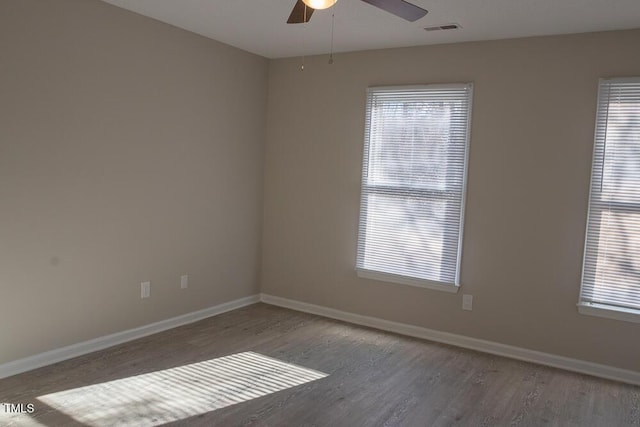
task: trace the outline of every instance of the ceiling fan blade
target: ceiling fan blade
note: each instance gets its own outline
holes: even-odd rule
[[[310,19],[315,9],[312,8],[305,5],[302,0],[297,0],[297,1],[287,21],[288,24],[293,24],[309,22]],[[304,13],[306,8],[306,14]]]
[[[403,0],[361,0],[363,1],[409,21],[413,22],[425,16],[429,12],[422,8]]]

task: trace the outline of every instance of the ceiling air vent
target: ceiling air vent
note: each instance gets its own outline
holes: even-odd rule
[[[455,23],[450,23],[452,24],[448,24],[437,26],[423,28],[427,31],[431,31],[450,30],[462,28],[459,24]]]

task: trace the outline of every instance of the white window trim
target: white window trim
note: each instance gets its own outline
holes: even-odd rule
[[[593,149],[591,159],[591,166],[589,178],[590,182],[589,189],[589,195],[587,215],[587,219],[585,227],[585,241],[580,284],[579,301],[577,304],[579,314],[635,323],[640,323],[640,310],[622,307],[618,307],[609,305],[583,301],[583,284],[587,251],[586,238],[589,228],[589,218],[591,217],[592,199],[592,178],[595,166],[594,161],[597,148],[596,143],[598,128],[597,130],[598,110],[596,113],[596,126],[594,126]],[[598,91],[597,106],[600,106],[600,88],[603,82],[610,81],[623,82],[637,82],[640,78],[636,77],[622,77],[620,78],[600,78],[598,82]]]
[[[458,293],[460,285],[432,281],[405,276],[359,268],[356,268],[357,275],[361,278],[370,279],[385,282],[406,285],[433,290],[443,291],[450,293]]]
[[[640,311],[632,309],[611,306],[594,303],[581,302],[577,304],[578,310],[580,314],[616,320],[631,322],[636,323],[640,323]]]
[[[463,86],[468,88],[470,92],[469,99],[469,108],[466,132],[464,165],[463,174],[463,183],[461,199],[461,208],[460,225],[455,282],[451,283],[439,282],[377,271],[356,267],[355,269],[358,277],[368,279],[397,284],[407,285],[427,289],[440,291],[457,294],[461,286],[460,279],[460,275],[462,259],[462,251],[466,210],[466,203],[468,176],[468,169],[474,96],[474,82],[467,82],[465,83],[433,84],[421,85],[379,86],[368,87],[366,91],[367,95],[371,90],[393,90],[402,89],[406,90],[426,88],[446,88],[454,86]],[[360,193],[362,198],[362,190]]]

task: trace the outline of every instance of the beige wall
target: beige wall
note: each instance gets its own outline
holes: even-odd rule
[[[640,75],[640,30],[386,50],[337,55],[334,66],[327,65],[327,57],[307,58],[305,72],[300,72],[298,58],[270,61],[267,130],[264,239],[263,243],[262,292],[356,313],[640,371],[639,324],[578,315],[577,311],[598,77]],[[430,290],[357,278],[354,272],[365,110],[366,86],[435,83],[441,82],[474,82],[474,99],[460,293],[456,295]],[[474,311],[461,311],[462,293],[474,295]]]
[[[257,293],[262,212],[262,185],[268,60],[94,0],[1,0],[0,13],[0,363],[167,318]],[[140,300],[140,281],[152,280],[152,298]],[[190,289],[179,291],[180,274],[189,273]]]

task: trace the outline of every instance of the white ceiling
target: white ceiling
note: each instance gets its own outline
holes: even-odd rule
[[[640,28],[640,0],[409,0],[415,4],[430,11],[427,15],[413,24],[359,0],[341,0],[331,9],[316,11],[308,24],[285,24],[296,0],[102,0],[109,3],[269,58],[329,53],[330,48],[332,11],[335,15],[334,51],[339,52],[457,42],[636,28]],[[457,22],[463,29],[449,31],[427,32],[422,28]]]

